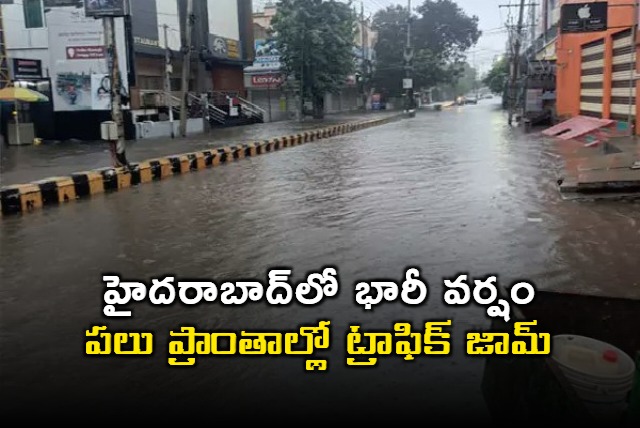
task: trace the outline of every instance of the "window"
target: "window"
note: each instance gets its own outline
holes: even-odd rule
[[[42,0],[23,0],[23,8],[25,23],[25,28],[44,28],[44,21],[42,4]]]

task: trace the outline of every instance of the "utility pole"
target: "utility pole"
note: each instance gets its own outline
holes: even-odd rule
[[[116,42],[115,19],[111,16],[107,16],[103,18],[103,27],[105,42],[109,56],[109,65],[111,88],[111,111],[112,121],[115,122],[117,129],[117,140],[110,141],[112,153],[114,157],[114,163],[116,167],[130,166],[126,158],[125,149],[123,118],[121,100],[121,85],[122,81],[120,75],[117,47]]]
[[[368,55],[367,42],[368,44],[367,35],[367,29],[364,17],[364,11],[363,2],[361,2],[360,19],[361,41],[361,51],[362,55],[361,72],[360,84],[362,92],[363,109],[366,110],[367,97],[365,81],[365,77],[367,74],[367,67]]]
[[[410,112],[413,108],[413,86],[412,77],[413,57],[414,53],[411,44],[411,0],[408,0],[408,7],[407,30],[407,37],[405,53],[404,58],[406,63],[405,68],[405,74],[407,85],[406,92],[407,102],[406,100],[407,108],[407,112]]]
[[[185,138],[187,134],[187,120],[188,116],[187,109],[187,97],[189,89],[190,72],[192,45],[192,32],[194,20],[193,11],[193,0],[187,0],[187,10],[185,16],[185,21],[181,27],[183,46],[183,63],[182,68],[181,91],[180,120],[180,135]]]
[[[301,123],[304,119],[304,75],[305,67],[304,58],[306,39],[306,32],[304,31],[302,32],[301,55],[300,78],[300,85],[299,94],[300,98],[299,103],[299,120]]]
[[[530,2],[530,9],[529,13],[530,13],[529,19],[530,23],[530,35],[529,33],[530,42],[532,45],[535,41],[536,37],[536,3],[532,2],[531,4]]]
[[[510,82],[509,98],[510,100],[508,120],[508,124],[511,125],[513,121],[513,117],[515,112],[517,96],[516,97],[517,84],[520,72],[520,53],[522,32],[524,17],[525,0],[520,0],[519,16],[514,45],[512,70]]]
[[[168,25],[164,23],[163,27],[164,31],[165,49],[165,97],[168,107],[168,111],[171,128],[171,138],[175,138],[174,122],[173,109],[173,98],[171,86],[171,75],[172,71],[171,56],[168,39]]]

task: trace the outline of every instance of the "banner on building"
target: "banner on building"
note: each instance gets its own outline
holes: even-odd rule
[[[280,54],[277,48],[275,39],[256,39],[254,42],[255,54],[256,58],[260,57],[269,56],[279,56]]]
[[[11,72],[12,78],[16,80],[25,79],[35,79],[42,78],[42,63],[40,60],[32,59],[25,59],[13,58],[11,61]]]
[[[561,6],[561,32],[566,33],[597,32],[608,30],[608,2],[593,2],[589,3],[565,4]]]
[[[55,111],[109,110],[110,100],[105,101],[104,90],[103,79],[109,72],[109,60],[105,46],[102,21],[94,18],[85,16],[84,9],[73,7],[56,7],[47,11],[47,20],[50,61],[50,76],[52,80],[52,97]],[[115,18],[116,44],[119,53],[118,58],[124,92],[128,94],[129,83],[127,76],[127,50],[123,18]]]
[[[127,0],[84,0],[85,14],[88,17],[123,17],[129,14],[128,4]]]
[[[276,46],[276,41],[272,39],[256,39],[254,43],[255,53],[254,63],[250,67],[245,68],[245,72],[250,73],[256,73],[275,72],[280,71],[282,67],[281,62],[281,58]]]
[[[110,95],[111,87],[111,82],[108,74],[91,74],[91,105],[93,110],[109,110],[111,106],[111,99]]]

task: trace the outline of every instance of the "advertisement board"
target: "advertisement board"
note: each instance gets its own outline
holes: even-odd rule
[[[261,73],[276,72],[281,70],[281,58],[276,46],[276,43],[274,39],[256,39],[254,43],[255,55],[254,63],[250,67],[245,68],[245,72],[250,73]]]
[[[88,17],[104,17],[108,16],[115,17],[122,17],[128,15],[128,9],[127,0],[84,0],[85,15]]]
[[[102,20],[85,16],[84,9],[73,7],[55,7],[47,11],[47,21],[49,41],[50,67],[50,74],[52,81],[52,96],[55,111],[106,110],[110,108],[110,100],[105,103],[105,97],[99,84],[109,72],[109,60],[105,46]],[[115,23],[117,50],[123,88],[128,92],[126,43],[123,18],[116,18]]]

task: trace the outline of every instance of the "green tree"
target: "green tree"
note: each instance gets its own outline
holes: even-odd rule
[[[505,56],[494,63],[491,69],[487,74],[483,80],[486,86],[494,93],[499,94],[503,94],[506,85],[509,73],[509,64]]]
[[[452,0],[426,0],[411,14],[412,28],[411,42],[414,49],[414,87],[431,87],[443,83],[453,83],[462,75],[464,68],[465,52],[476,43],[482,33],[478,29],[478,18],[474,16],[470,17]],[[378,11],[374,17],[374,27],[378,32],[378,41],[376,45],[377,62],[374,77],[374,83],[378,89],[391,95],[399,95],[402,91],[402,79],[405,74],[403,54],[407,38],[407,22],[409,15],[407,8],[397,5]]]
[[[277,5],[277,12],[272,22],[273,30],[284,67],[288,75],[294,77],[298,82],[302,81],[302,95],[304,99],[310,99],[313,103],[314,117],[321,119],[324,115],[324,97],[327,92],[337,92],[343,87],[349,74],[353,73],[355,65],[353,52],[356,26],[356,16],[349,2],[314,0],[280,0]]]

